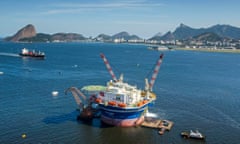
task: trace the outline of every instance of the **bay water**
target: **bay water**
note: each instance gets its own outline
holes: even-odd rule
[[[4,72],[0,75],[0,143],[6,144],[17,143],[75,143],[98,144],[173,144],[189,143],[194,144],[204,143],[215,144],[240,144],[240,55],[232,53],[217,53],[190,51],[184,51],[176,50],[164,52],[148,50],[146,45],[121,44],[103,43],[16,43],[0,42],[0,72]],[[80,113],[76,110],[77,106],[71,94],[65,95],[64,90],[71,86],[82,87],[86,85],[105,85],[111,78],[99,54],[104,53],[117,76],[123,73],[125,82],[135,85],[140,88],[144,89],[144,80],[146,77],[150,79],[152,70],[155,65],[160,53],[164,53],[164,58],[156,81],[153,90],[157,94],[157,99],[154,105],[148,109],[162,119],[167,119],[174,122],[173,128],[160,137],[157,130],[153,129],[140,127],[124,128],[107,126],[101,123],[100,119],[94,119],[92,122],[86,123],[79,121],[75,118]],[[42,60],[30,58],[23,58],[17,55],[23,47],[43,51],[46,55],[46,59]],[[181,138],[180,133],[185,130],[192,130],[197,129],[206,136],[206,141],[188,140]],[[59,91],[58,96],[52,96],[52,91]],[[24,133],[27,138],[21,138]]]

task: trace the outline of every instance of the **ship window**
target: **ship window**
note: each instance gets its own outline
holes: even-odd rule
[[[117,94],[116,97],[117,102],[118,101],[122,101],[122,99],[123,95]]]
[[[121,99],[121,97],[117,96],[116,99],[118,101],[122,100]]]
[[[131,96],[129,96],[128,101],[130,103],[132,103],[133,99]]]
[[[127,87],[126,90],[129,91],[132,89]]]

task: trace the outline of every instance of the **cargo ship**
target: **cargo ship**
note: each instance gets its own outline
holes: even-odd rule
[[[111,67],[104,54],[100,54],[100,55],[104,62],[112,78],[111,80],[107,82],[106,86],[98,85],[93,85],[85,86],[80,90],[75,87],[69,88],[64,92],[71,91],[76,101],[79,106],[80,112],[79,119],[85,120],[89,120],[95,117],[94,111],[97,109],[100,114],[100,118],[103,123],[110,125],[122,127],[128,127],[137,126],[141,124],[144,120],[144,118],[148,111],[148,107],[156,100],[156,95],[152,92],[152,88],[156,79],[163,57],[162,53],[159,58],[153,71],[153,75],[152,75],[150,83],[149,83],[148,79],[145,79],[145,89],[142,90],[137,88],[137,87],[129,84],[123,81],[123,77],[122,73],[120,77],[121,78],[117,79]],[[89,107],[95,105],[94,109]]]
[[[33,50],[31,51],[26,48],[23,48],[21,52],[22,53],[19,53],[20,56],[27,57],[43,58],[45,58],[45,53],[43,52],[38,51],[37,53],[35,50]]]

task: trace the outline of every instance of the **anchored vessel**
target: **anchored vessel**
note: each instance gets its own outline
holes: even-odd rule
[[[104,54],[100,54],[100,55],[104,62],[108,70],[112,77],[112,79],[107,83],[106,90],[99,92],[94,102],[97,103],[101,112],[101,120],[105,123],[111,125],[126,127],[134,126],[139,125],[144,121],[144,115],[148,110],[148,106],[156,99],[156,95],[152,92],[152,88],[156,79],[160,66],[162,62],[163,54],[161,54],[158,60],[153,73],[150,83],[148,83],[148,79],[145,79],[145,90],[141,90],[134,86],[130,85],[127,83],[123,82],[123,76],[122,74],[118,80],[113,72],[111,67]]]
[[[148,49],[152,50],[163,51],[170,50],[168,47],[164,46],[149,46]]]
[[[43,52],[39,52],[41,51],[36,52],[35,50],[31,51],[25,48],[23,48],[21,52],[22,53],[19,53],[20,56],[29,57],[44,58],[45,57],[45,53]]]
[[[79,106],[81,112],[79,118],[83,120],[92,118],[95,116],[94,111],[96,109],[100,111],[100,115],[101,121],[107,124],[116,126],[127,127],[136,126],[141,124],[144,120],[144,114],[148,111],[148,107],[152,102],[156,100],[156,95],[152,92],[152,88],[156,79],[163,58],[163,54],[161,54],[156,64],[150,83],[149,84],[148,79],[145,79],[145,89],[143,90],[139,89],[135,86],[133,86],[123,81],[123,75],[121,75],[119,79],[117,79],[111,67],[104,54],[100,54],[100,55],[104,62],[109,72],[113,79],[109,81],[106,86],[97,86],[95,85],[85,86],[80,90],[75,87],[67,88],[66,93],[69,89],[72,93],[76,101]],[[93,110],[92,105],[97,105]]]

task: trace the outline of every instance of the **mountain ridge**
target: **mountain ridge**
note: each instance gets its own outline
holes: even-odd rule
[[[238,39],[240,39],[240,28],[229,25],[223,24],[217,24],[210,27],[204,28],[193,28],[184,24],[181,23],[180,26],[177,27],[174,32],[168,32],[161,37],[157,36],[156,37],[152,37],[151,40],[157,40],[161,39],[170,40],[184,40],[193,38],[195,36],[205,33],[214,33],[223,38]],[[166,34],[170,35],[171,33],[172,35],[173,36],[169,39],[166,39]]]
[[[128,32],[124,31],[118,33],[111,36],[109,35],[103,34],[103,33],[94,38],[93,39],[84,37],[82,34],[74,33],[57,33],[53,34],[37,33],[35,27],[31,24],[29,24],[24,27],[18,31],[13,36],[7,37],[4,39],[5,41],[20,42],[42,42],[63,41],[69,42],[74,41],[92,40],[101,41],[111,41],[111,42],[117,39],[125,41],[129,41],[133,40],[137,41],[141,41],[145,39],[143,39],[136,35],[130,35]],[[147,40],[154,41],[159,41],[164,40],[162,41],[182,40],[186,40],[191,39],[199,35],[206,33],[213,33],[217,34],[220,38],[239,39],[240,41],[240,28],[229,25],[224,24],[220,25],[221,24],[214,25],[210,27],[204,28],[193,28],[182,23],[172,32],[170,31],[164,34],[158,33],[152,37]],[[212,35],[210,36],[217,37],[213,35]]]

